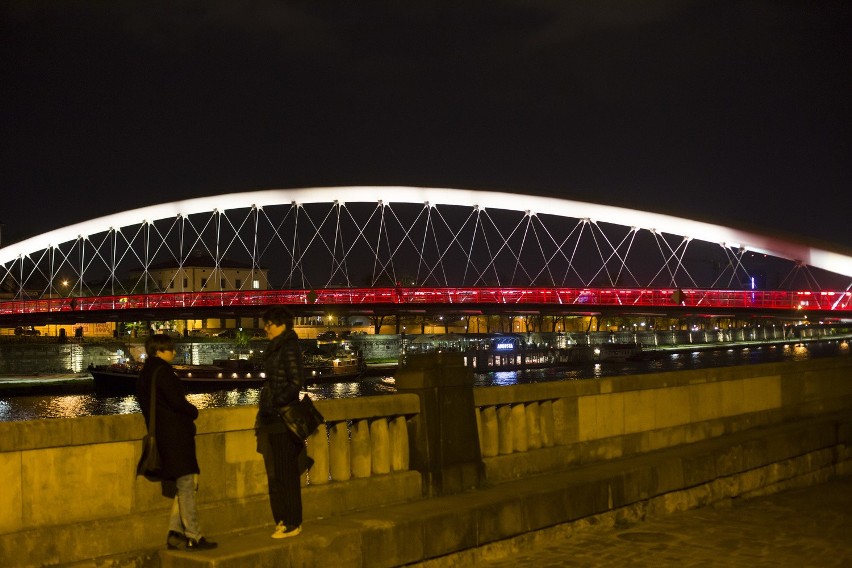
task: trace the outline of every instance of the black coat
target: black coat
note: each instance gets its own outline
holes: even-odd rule
[[[195,437],[196,429],[194,421],[198,416],[198,409],[186,400],[184,387],[169,364],[158,357],[149,357],[145,363],[136,384],[137,396],[146,424],[150,428],[150,406],[151,380],[156,371],[156,432],[157,446],[163,462],[163,479],[174,479],[186,475],[200,472],[196,456]]]
[[[303,361],[297,334],[292,329],[288,329],[270,341],[265,351],[264,358],[264,370],[266,377],[259,397],[258,412],[256,425],[284,424],[279,414],[279,409],[297,400],[303,384]]]

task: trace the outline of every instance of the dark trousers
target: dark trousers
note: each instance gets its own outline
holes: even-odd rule
[[[300,475],[298,467],[298,457],[303,448],[303,444],[298,441],[288,432],[268,433],[268,444],[264,449],[263,454],[267,475],[271,507],[275,523],[283,522],[287,526],[299,526],[302,522],[302,503],[301,498]]]

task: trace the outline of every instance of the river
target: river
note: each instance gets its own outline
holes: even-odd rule
[[[785,361],[806,361],[815,358],[850,355],[850,342],[844,338],[803,343],[779,343],[764,345],[743,345],[701,350],[671,352],[651,360],[631,362],[605,362],[567,367],[521,371],[494,372],[475,375],[475,386],[494,386],[566,380],[585,380],[624,375],[629,375]],[[0,397],[0,422],[135,413],[140,411],[135,396],[111,397],[99,397],[92,393],[82,393],[57,396],[16,396]],[[396,392],[393,376],[373,377],[356,382],[314,385],[307,389],[315,399],[342,398],[387,394]],[[257,405],[259,389],[243,389],[199,394],[190,394],[186,397],[200,409],[252,405]]]

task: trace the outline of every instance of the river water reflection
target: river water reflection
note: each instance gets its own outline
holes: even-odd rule
[[[849,356],[849,342],[844,339],[797,344],[790,343],[673,353],[648,361],[626,362],[605,362],[587,365],[516,372],[495,372],[475,375],[475,386],[492,386],[535,383],[564,380],[577,380],[680,370],[721,367],[768,362],[789,361],[801,361],[828,356]],[[64,396],[27,396],[0,398],[0,421],[11,421],[136,413],[140,411],[135,396],[113,397],[98,397],[93,394],[76,394]],[[396,392],[393,377],[375,377],[356,382],[309,386],[308,390],[315,399],[344,398],[387,394]],[[190,394],[187,398],[200,409],[257,405],[259,389],[243,389],[200,394]]]

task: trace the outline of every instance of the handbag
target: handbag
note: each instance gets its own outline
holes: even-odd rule
[[[301,399],[281,408],[280,415],[291,432],[301,440],[305,440],[324,422],[324,418],[314,405],[312,400],[307,393]]]
[[[156,394],[155,387],[158,368],[155,372],[152,378],[149,420],[150,427],[147,434],[143,437],[142,444],[142,454],[137,466],[137,476],[143,476],[150,481],[162,481],[162,461],[157,446],[155,433],[156,425]]]

